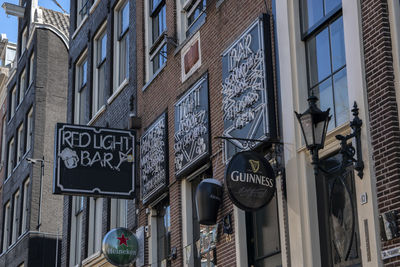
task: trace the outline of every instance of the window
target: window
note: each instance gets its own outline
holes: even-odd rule
[[[99,109],[103,106],[105,102],[104,95],[106,86],[105,81],[106,53],[107,45],[106,22],[100,30],[98,34],[96,34],[94,44],[94,53],[95,57],[94,62],[94,81],[92,107],[92,115],[95,115]]]
[[[101,247],[102,235],[102,219],[103,203],[103,199],[101,198],[95,198],[91,197],[89,201],[89,231],[88,252],[88,256],[89,256],[99,251],[100,251]]]
[[[22,32],[21,37],[21,43],[20,56],[25,52],[26,48],[28,35],[27,34],[27,27],[25,26]]]
[[[89,0],[77,0],[77,16],[76,23],[77,29],[81,23],[86,15],[88,14],[90,5]]]
[[[25,69],[24,69],[21,74],[20,76],[19,85],[19,99],[18,104],[22,103],[22,99],[23,101],[26,85],[26,73]]]
[[[17,134],[17,155],[16,153],[17,165],[20,162],[24,151],[23,142],[23,124],[22,124],[18,127]]]
[[[110,228],[112,229],[118,227],[127,227],[127,200],[121,199],[111,199],[111,203],[110,222]]]
[[[171,231],[170,210],[170,206],[168,201],[164,201],[163,203],[158,204],[156,209],[157,213],[157,258],[158,266],[170,266],[168,259],[170,255],[171,247]]]
[[[88,120],[86,114],[88,110],[86,102],[88,94],[87,85],[87,64],[86,51],[78,61],[76,67],[75,90],[75,123],[83,124],[87,124]]]
[[[30,150],[32,142],[33,126],[33,108],[32,106],[28,112],[27,117],[27,121],[26,137],[25,148],[25,152],[27,152]]]
[[[194,33],[197,32],[200,26],[204,24],[206,17],[206,11],[205,13],[207,1],[205,0],[176,0],[177,6],[177,10],[181,11],[177,17],[178,39],[181,44],[186,38],[193,36]]]
[[[30,86],[32,84],[33,80],[34,63],[34,52],[32,52],[30,57],[29,64],[29,77],[28,82],[29,80],[28,86]]]
[[[4,207],[3,226],[3,240],[2,245],[3,251],[4,253],[7,249],[9,244],[10,226],[9,222],[10,218],[10,214],[11,210],[10,205],[10,201],[8,201]]]
[[[29,204],[28,197],[30,181],[29,176],[25,181],[23,185],[23,190],[22,195],[23,193],[22,204],[22,214],[21,219],[22,217],[21,224],[21,235],[25,233],[28,229],[28,221],[27,217],[28,211],[28,202]]]
[[[333,116],[328,128],[330,130],[345,123],[349,120],[349,111],[347,85],[347,80],[343,25],[343,20],[341,16],[341,1],[337,0],[302,0],[303,21],[303,38],[306,44],[308,75],[309,94],[315,94],[319,99],[319,103],[321,110],[331,109]]]
[[[13,170],[14,166],[15,158],[14,160],[15,155],[15,151],[14,138],[13,138],[9,141],[8,146],[8,159],[7,172],[7,176],[10,176]]]
[[[18,235],[18,231],[19,227],[18,222],[19,222],[18,217],[18,211],[20,194],[18,189],[18,191],[14,194],[13,201],[13,208],[12,225],[11,223],[12,231],[11,240],[11,244],[13,244],[16,242]]]
[[[166,5],[165,0],[147,0],[146,2],[145,11],[147,15],[146,31],[147,37],[147,44],[146,48],[147,60],[148,71],[147,80],[149,80],[163,67],[166,62],[167,58],[167,45],[165,39],[165,34],[167,29],[166,20]]]
[[[127,0],[126,1],[122,1],[117,5],[115,10],[114,37],[114,58],[115,60],[114,65],[117,69],[114,71],[113,84],[113,90],[114,92],[118,90],[125,80],[129,79],[129,1]]]
[[[82,230],[83,211],[84,207],[84,197],[72,196],[72,210],[71,223],[71,227],[70,258],[70,262],[69,266],[75,266],[81,263],[81,252]]]
[[[14,86],[11,91],[10,102],[10,117],[9,119],[13,118],[14,114],[15,114],[16,102],[17,97],[16,94],[16,86]]]
[[[2,126],[2,135],[1,150],[2,148],[1,155],[1,167],[3,167],[5,162],[6,152],[6,116],[3,117]]]

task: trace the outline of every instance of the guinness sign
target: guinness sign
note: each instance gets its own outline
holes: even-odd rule
[[[227,166],[225,174],[225,183],[227,186],[229,197],[236,206],[244,210],[251,211],[259,209],[267,204],[273,198],[275,191],[275,175],[271,166],[264,157],[254,152],[244,151],[233,156]]]

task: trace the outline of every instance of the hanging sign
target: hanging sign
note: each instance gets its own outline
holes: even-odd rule
[[[140,144],[140,156],[141,178],[142,198],[144,204],[163,191],[167,185],[167,150],[166,113],[163,113],[146,131],[141,138]]]
[[[196,82],[188,92],[182,96],[180,100],[175,105],[175,142],[174,146],[175,156],[175,170],[176,176],[181,176],[188,173],[209,155],[209,122],[208,99],[208,76],[204,75],[200,80]]]
[[[233,138],[252,139],[263,140],[267,138],[271,138],[275,136],[275,118],[272,55],[269,20],[269,15],[257,19],[222,55],[222,104],[224,127],[224,136]],[[239,150],[249,150],[249,142],[243,141],[237,139],[233,139],[226,142],[225,149],[226,160],[230,158]]]
[[[55,137],[54,175],[53,192],[55,194],[86,195],[99,197],[108,196],[120,198],[134,198],[134,188],[135,166],[134,162],[135,140],[135,136],[133,131],[86,126],[57,123]]]
[[[250,211],[254,211],[264,206],[273,198],[275,191],[275,174],[269,162],[262,156],[254,152],[247,151],[243,152],[240,152],[233,156],[227,166],[225,174],[225,184],[226,184],[229,196],[233,203],[238,207],[244,210]]]
[[[118,266],[128,266],[135,261],[138,254],[139,249],[139,245],[138,241],[136,237],[132,232],[125,228],[115,228],[108,232],[105,236],[102,242],[102,251],[106,259],[112,264]]]

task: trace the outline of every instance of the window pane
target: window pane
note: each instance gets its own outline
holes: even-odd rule
[[[341,5],[341,0],[325,0],[325,15],[327,14],[337,7]]]
[[[307,31],[309,29],[319,20],[323,17],[323,0],[302,0],[303,15],[303,31]],[[332,0],[327,0],[330,1]]]
[[[105,34],[98,40],[97,41],[97,64],[100,64],[104,59],[105,61],[106,56],[107,40],[107,34]]]
[[[348,96],[347,79],[346,68],[345,68],[333,76],[334,84],[335,104],[336,126],[342,125],[343,124],[349,121],[349,105]]]
[[[344,35],[343,28],[343,20],[341,16],[339,19],[338,19],[330,25],[331,40],[332,60],[333,71],[335,71],[340,68],[344,66],[346,62],[345,55]]]
[[[329,37],[328,29],[325,29],[315,37],[308,41],[307,45],[309,61],[310,81],[311,88],[316,84],[324,79],[331,74],[330,60]]]
[[[85,87],[83,87],[79,93],[79,123],[84,124],[88,123],[87,122],[85,119],[85,115],[86,105],[87,107],[86,102],[87,88]]]
[[[166,6],[164,5],[161,9],[156,15],[152,17],[152,38],[153,38],[152,42],[154,43],[158,38],[166,29]]]
[[[201,0],[198,5],[195,7],[194,11],[189,15],[188,20],[188,26],[190,26],[200,15],[205,9],[206,5],[206,0]]]
[[[129,56],[128,52],[129,36],[127,33],[122,40],[120,42],[120,49],[119,53],[120,57],[119,64],[119,83],[117,84],[121,84],[125,79],[126,78],[128,78],[128,74],[129,62],[128,58]]]
[[[128,29],[129,25],[129,3],[127,0],[127,2],[120,12],[119,17],[120,15],[120,19],[119,32],[120,36]]]
[[[330,115],[334,114],[334,109],[332,87],[332,81],[330,77],[329,79],[324,82],[318,86],[312,91],[314,91],[314,95],[318,97],[319,101],[319,106],[322,111],[324,111],[330,108]],[[335,125],[335,116],[332,116],[332,118],[329,123],[328,128],[328,130],[334,129]]]
[[[157,70],[158,70],[163,66],[166,61],[167,51],[167,47],[165,43],[164,45],[157,53],[152,60],[153,68],[153,74],[157,72]]]

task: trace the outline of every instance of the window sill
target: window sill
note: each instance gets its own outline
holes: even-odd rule
[[[89,14],[92,14],[95,10],[101,1],[102,0],[95,0],[95,1],[91,7],[89,11]]]
[[[105,109],[105,105],[103,105],[96,113],[87,124],[87,125],[91,125],[97,120],[100,115],[104,113]]]
[[[89,264],[93,261],[94,261],[101,256],[101,251],[99,251],[95,252],[94,254],[92,254],[86,258],[87,259],[82,260],[82,266],[88,265]]]
[[[75,39],[76,36],[87,20],[88,19],[88,15],[84,15],[86,16],[84,17],[79,25],[74,32],[71,38],[74,39]]]
[[[159,70],[156,71],[147,83],[143,86],[142,91],[145,91],[155,79],[159,74],[165,67],[167,63],[166,61],[163,65],[163,66],[160,67]]]
[[[128,84],[129,83],[129,79],[126,78],[119,86],[115,92],[113,92],[113,94],[108,98],[107,103],[107,104],[111,104],[114,100]]]

